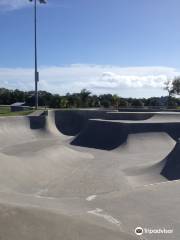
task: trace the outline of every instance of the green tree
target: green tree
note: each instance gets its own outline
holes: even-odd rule
[[[119,98],[115,93],[112,97],[112,106],[116,109],[118,109],[119,105],[120,98],[119,100]]]
[[[150,98],[145,101],[145,105],[148,106],[154,106],[152,107],[156,106],[160,106],[160,99],[156,97],[151,97],[153,98]]]
[[[62,97],[61,98],[59,107],[62,108],[68,108],[69,106],[69,102],[66,96]]]
[[[180,77],[175,77],[172,82],[172,94],[175,95],[180,95]]]
[[[50,103],[50,106],[48,107],[55,108],[59,108],[60,106],[61,99],[59,95],[57,94],[55,94],[52,99]]]
[[[172,83],[172,81],[171,80],[167,80],[164,84],[164,90],[166,90],[168,92],[168,96],[171,96],[173,92]]]
[[[119,107],[128,107],[128,101],[122,98],[120,98],[119,101]]]
[[[136,107],[143,107],[144,106],[143,102],[139,99],[133,99],[131,105],[131,106]]]
[[[167,108],[170,104],[171,106],[171,98],[173,94],[174,91],[173,86],[173,82],[175,79],[173,81],[169,80],[167,80],[164,84],[164,91],[165,89],[168,93],[167,104],[166,102]]]
[[[91,92],[86,89],[82,89],[79,95],[81,100],[81,106],[84,107],[88,107],[88,104],[89,98],[91,94]]]

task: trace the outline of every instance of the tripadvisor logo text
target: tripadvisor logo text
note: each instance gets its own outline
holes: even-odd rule
[[[139,236],[143,235],[144,234],[173,234],[173,229],[161,228],[156,228],[158,229],[154,228],[148,228],[136,227],[135,230],[135,234]]]

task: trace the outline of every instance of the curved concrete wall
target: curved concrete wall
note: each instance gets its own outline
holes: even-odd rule
[[[88,110],[56,110],[55,113],[55,123],[60,132],[66,135],[73,136],[77,135],[85,126],[87,123],[88,119],[93,119],[97,118],[104,119],[105,117],[106,111]]]
[[[150,118],[155,114],[151,113],[142,113],[138,112],[140,113],[128,112],[107,112],[105,116],[105,119],[110,120],[145,120]]]
[[[180,122],[166,122],[162,123],[158,122],[159,123],[153,122],[122,122],[118,121],[98,120],[88,120],[88,124],[80,134],[72,141],[72,145],[82,146],[87,147],[101,149],[111,150],[116,148],[126,141],[128,135],[131,134],[141,133],[154,132],[164,132],[169,134],[173,139],[177,141],[180,136]]]
[[[180,147],[180,143],[178,140],[178,142],[174,148],[170,153],[165,159],[164,161],[165,163],[164,167],[161,172],[161,174],[169,180],[176,180],[180,179]]]
[[[89,119],[97,119],[118,120],[143,120],[151,118],[153,115],[153,113],[129,113],[109,112],[105,110],[56,110],[55,113],[55,123],[57,127],[60,132],[66,135],[73,136],[77,135],[82,129],[86,126]]]
[[[111,150],[117,147],[123,143],[127,138],[128,135],[127,126],[124,124],[105,121],[89,120],[87,125],[83,130],[70,144],[75,145],[87,147],[101,149]]]

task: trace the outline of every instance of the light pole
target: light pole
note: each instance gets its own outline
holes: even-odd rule
[[[47,0],[28,0],[31,2],[35,1],[34,2],[34,72],[35,88],[35,108],[37,111],[38,107],[38,90],[39,74],[38,70],[37,55],[37,1],[39,1],[39,3],[44,3],[45,5],[46,1]]]

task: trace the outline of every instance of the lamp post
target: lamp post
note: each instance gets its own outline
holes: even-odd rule
[[[38,107],[38,90],[39,74],[38,70],[37,53],[37,1],[40,3],[45,4],[46,2],[46,0],[29,0],[31,2],[35,1],[34,2],[34,72],[35,88],[35,108],[37,111]]]

